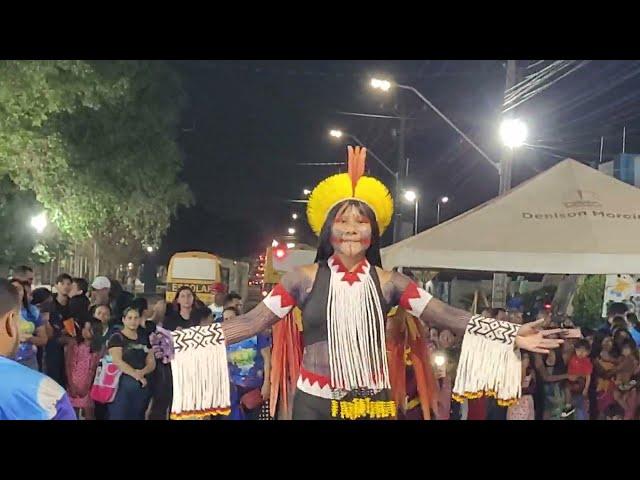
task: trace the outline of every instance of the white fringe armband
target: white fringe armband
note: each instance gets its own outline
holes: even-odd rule
[[[515,340],[521,325],[478,316],[474,316],[468,323],[464,337],[456,375],[453,397],[456,401],[461,402],[466,398],[471,399],[484,396],[496,398],[499,405],[507,406],[516,402],[521,397],[521,366],[520,351],[515,346]]]
[[[225,340],[222,328],[218,322],[208,326],[199,326],[173,332],[172,337],[175,355],[171,363],[173,386],[173,399],[170,418],[174,420],[183,419],[195,419],[213,415],[228,415],[230,411],[230,387]]]

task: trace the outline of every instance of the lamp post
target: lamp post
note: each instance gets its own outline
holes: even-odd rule
[[[409,190],[404,193],[404,197],[407,202],[414,204],[414,235],[417,235],[418,231],[418,212],[419,204],[418,197],[415,191]]]
[[[503,153],[503,159],[500,165],[500,181],[499,194],[502,195],[510,190],[511,186],[511,179],[512,165],[514,154],[514,150],[522,146],[526,141],[528,134],[528,130],[527,126],[522,120],[515,118],[505,118],[500,125],[499,134],[502,141],[507,150]]]
[[[437,223],[439,226],[440,220],[441,204],[445,204],[448,203],[449,199],[447,196],[442,196],[444,197],[439,198],[437,202]]]

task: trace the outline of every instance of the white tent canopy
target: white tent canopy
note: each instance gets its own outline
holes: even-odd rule
[[[442,224],[383,249],[382,257],[384,268],[409,267],[531,273],[594,274],[640,273],[640,189],[627,184],[571,159],[567,159],[503,195]]]

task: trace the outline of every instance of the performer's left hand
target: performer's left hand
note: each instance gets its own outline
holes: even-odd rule
[[[519,330],[515,343],[521,349],[537,353],[546,354],[552,349],[558,348],[564,341],[563,339],[547,338],[554,335],[564,336],[566,329],[558,329],[542,330],[545,320],[545,318],[537,321],[525,324]]]

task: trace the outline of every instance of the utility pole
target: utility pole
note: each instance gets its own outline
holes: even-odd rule
[[[500,173],[499,194],[501,196],[507,193],[511,187],[513,152],[513,148],[504,147],[502,153],[499,172]],[[504,273],[494,273],[493,277],[492,300],[492,308],[504,308],[506,304],[508,284],[508,276]],[[517,84],[517,65],[516,60],[508,60],[507,65],[505,91],[505,95],[511,88]]]
[[[513,154],[513,149],[509,148],[504,148],[502,153],[500,165],[500,174],[499,195],[503,195],[510,190],[511,185]],[[516,85],[518,80],[517,61],[515,60],[507,60],[507,66],[506,77],[505,94],[514,86]]]
[[[402,107],[400,95],[397,95],[397,106],[398,114],[400,117],[400,124],[397,133],[398,148],[397,151],[397,165],[396,174],[394,219],[393,232],[393,244],[400,240],[400,233],[402,223],[401,202],[401,197],[403,184],[401,174],[406,171],[405,162],[406,162],[405,151],[406,121],[405,113]]]

